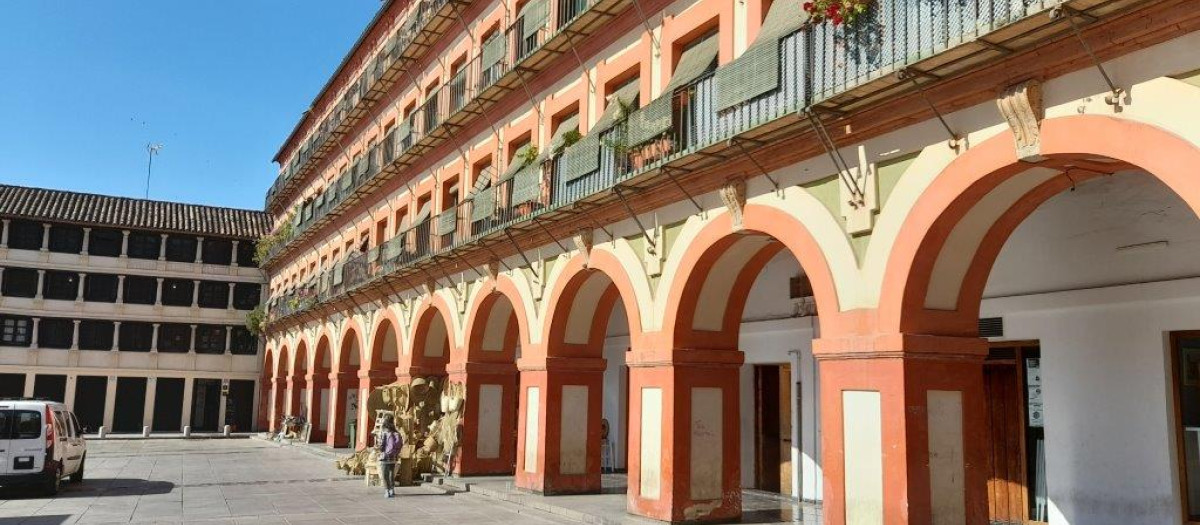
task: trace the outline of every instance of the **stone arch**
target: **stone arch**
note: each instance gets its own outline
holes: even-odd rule
[[[479,288],[467,310],[464,343],[450,360],[455,361],[512,363],[515,359],[517,348],[530,345],[530,323],[523,299],[514,282],[507,275],[499,275],[495,281],[488,281]]]
[[[1079,115],[1047,119],[1041,124],[1041,155],[1046,159],[1032,164],[1016,159],[1013,134],[1006,133],[984,141],[951,163],[926,189],[902,225],[885,272],[879,312],[879,329],[886,332],[975,337],[980,303],[990,270],[1006,240],[1019,224],[1043,202],[1083,179],[1130,168],[1147,172],[1172,190],[1196,213],[1200,208],[1200,183],[1191,172],[1200,162],[1200,148],[1175,134],[1151,124],[1112,116]]]
[[[785,211],[771,206],[748,204],[743,210],[743,230],[734,232],[731,214],[722,214],[705,225],[687,245],[671,282],[667,297],[663,322],[664,337],[670,337],[670,345],[675,348],[714,349],[736,349],[742,315],[750,290],[763,267],[778,253],[786,251],[795,257],[811,283],[822,325],[837,325],[842,315],[835,283],[821,247],[801,222]]]
[[[653,306],[641,304],[632,279],[622,261],[614,254],[605,250],[594,250],[586,256],[578,254],[567,260],[548,295],[542,339],[547,355],[557,354],[582,356],[581,352],[595,352],[595,347],[603,341],[610,313],[618,301],[624,308],[629,325],[631,341],[639,341],[643,334],[642,315],[644,309]]]
[[[370,370],[375,371],[385,370],[394,374],[394,369],[398,366],[401,353],[401,324],[392,311],[385,308],[378,315],[371,330],[371,344],[369,348],[369,364]]]
[[[403,361],[397,375],[401,376],[432,375],[441,375],[445,373],[446,366],[452,352],[456,352],[457,344],[455,336],[454,309],[439,293],[426,297],[415,310],[413,317],[414,321],[412,337],[408,346],[410,350]]]
[[[362,330],[357,321],[349,318],[345,323],[338,343],[334,360],[334,365],[339,372],[353,372],[361,368],[365,360],[361,334]]]

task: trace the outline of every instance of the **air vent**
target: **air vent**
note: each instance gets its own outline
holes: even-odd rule
[[[1004,333],[1003,326],[1003,318],[999,317],[993,317],[989,318],[981,318],[978,323],[979,336],[984,338],[1003,337]]]

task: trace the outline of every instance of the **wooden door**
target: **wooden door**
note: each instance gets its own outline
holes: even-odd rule
[[[786,495],[792,496],[792,473],[793,469],[792,458],[792,405],[793,393],[790,363],[779,366],[779,399],[778,397],[780,453],[779,463],[780,493]]]
[[[792,423],[793,389],[789,364],[777,365],[755,365],[756,477],[756,488],[792,496]]]
[[[1024,468],[1023,438],[1024,434],[1022,405],[1023,399],[1018,366],[1014,360],[987,364],[984,368],[985,393],[987,401],[987,417],[990,440],[989,461],[988,498],[990,522],[994,524],[1025,524],[1026,494]]]

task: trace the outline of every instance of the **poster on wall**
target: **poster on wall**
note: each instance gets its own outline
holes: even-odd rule
[[[1040,358],[1025,359],[1026,369],[1027,403],[1028,411],[1028,426],[1033,427],[1040,428],[1044,427],[1044,411],[1042,389],[1042,378],[1040,368]]]

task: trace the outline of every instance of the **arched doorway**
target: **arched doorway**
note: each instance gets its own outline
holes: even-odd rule
[[[397,378],[396,372],[399,362],[400,351],[396,328],[393,320],[385,317],[376,327],[371,345],[370,359],[366,370],[359,372],[359,398],[362,402],[363,410],[360,411],[360,419],[357,428],[362,429],[358,434],[357,439],[359,447],[371,444],[369,438],[374,429],[375,415],[369,413],[365,410],[367,398],[375,388],[395,382]]]
[[[271,407],[268,424],[271,431],[278,431],[281,427],[282,419],[286,406],[286,384],[288,376],[287,369],[287,360],[289,352],[286,347],[276,349],[274,354],[271,396]]]
[[[546,494],[596,493],[601,491],[605,449],[609,449],[610,461],[617,460],[611,444],[624,435],[624,357],[628,347],[605,348],[611,331],[625,334],[625,345],[642,332],[636,321],[638,309],[628,279],[618,260],[609,253],[596,250],[586,256],[580,255],[568,260],[550,294],[541,345],[531,345],[518,362],[520,373],[519,429],[515,481],[518,487]],[[605,415],[611,416],[608,427],[621,429],[610,433],[607,444],[601,437]]]
[[[330,418],[330,374],[332,367],[332,355],[328,335],[322,335],[316,343],[311,366],[306,377],[309,388],[306,417],[312,425],[310,436],[311,442],[323,442],[327,441]]]
[[[937,352],[933,358],[889,373],[879,361],[859,363],[881,390],[902,389],[906,396],[891,408],[924,415],[881,429],[884,443],[903,443],[901,434],[929,436],[926,441],[902,445],[903,453],[884,458],[884,487],[905,487],[885,473],[917,474],[906,495],[883,493],[907,501],[913,517],[983,523],[987,521],[1073,523],[1112,522],[1169,523],[1200,516],[1200,506],[1189,502],[1189,463],[1197,459],[1187,446],[1187,412],[1200,396],[1179,363],[1189,352],[1176,335],[1200,327],[1194,281],[1200,270],[1190,252],[1197,239],[1200,192],[1194,172],[1200,156],[1195,145],[1152,125],[1113,117],[1071,115],[1042,122],[1040,158],[1017,161],[1009,134],[987,140],[960,157],[932,181],[903,225],[887,269],[880,309],[882,329],[899,334],[898,356]],[[843,377],[834,377],[822,366],[823,379],[842,391],[863,386]],[[937,342],[921,349],[915,341]],[[1152,509],[1138,503],[1156,500]]]
[[[358,379],[362,361],[359,329],[356,323],[350,322],[343,332],[334,363],[335,369],[329,374],[330,382],[330,427],[328,431],[327,444],[336,448],[356,445],[356,440],[351,440],[351,432],[357,432],[358,416],[360,408],[360,391]]]
[[[291,359],[291,370],[287,380],[288,402],[285,415],[294,416],[302,416],[307,413],[308,391],[309,387],[307,380],[308,359],[305,341],[299,341],[296,346]]]

